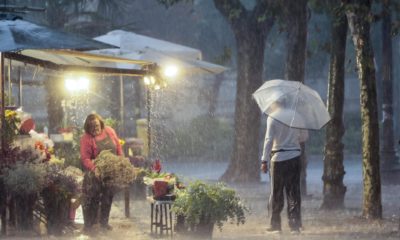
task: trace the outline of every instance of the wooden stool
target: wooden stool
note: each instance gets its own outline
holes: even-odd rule
[[[152,234],[161,235],[163,235],[165,230],[165,234],[170,234],[172,237],[173,233],[173,223],[171,207],[174,201],[170,200],[154,200],[153,197],[147,197],[147,200],[150,202],[151,206],[151,219],[150,228]]]

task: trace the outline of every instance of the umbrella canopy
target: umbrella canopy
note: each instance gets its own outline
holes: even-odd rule
[[[62,49],[89,50],[107,48],[114,48],[115,46],[107,44],[97,41],[80,37],[67,33],[42,26],[27,21],[16,19],[18,20],[0,20],[0,52],[5,52],[16,51],[26,49]]]
[[[271,117],[290,127],[305,129],[317,130],[323,127],[330,119],[327,109],[320,96],[316,91],[301,83],[296,81],[278,80],[271,80],[266,82],[258,89],[253,93],[253,97],[262,111]]]

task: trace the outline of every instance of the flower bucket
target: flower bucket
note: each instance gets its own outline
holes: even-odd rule
[[[168,194],[168,182],[166,181],[155,180],[153,186],[153,196],[155,199],[164,197],[164,196]]]
[[[71,198],[70,196],[66,196],[60,191],[53,187],[46,187],[42,192],[43,202],[44,200],[45,213],[47,220],[46,225],[47,229],[47,233],[51,235],[61,235],[63,230],[68,223],[69,217],[69,210],[70,206]]]
[[[208,222],[201,222],[197,225],[192,228],[191,232],[191,236],[195,238],[206,239],[212,239],[213,232],[214,226],[214,222],[210,222],[212,221]]]
[[[182,236],[186,239],[212,239],[212,238],[215,222],[202,220],[202,221],[196,224],[194,224],[188,225],[185,221],[185,220],[184,216],[178,215],[176,221],[175,230],[177,234]]]
[[[28,194],[24,195],[15,195],[14,200],[15,198],[16,210],[16,215],[17,229],[20,231],[28,231],[33,230],[33,210],[37,199],[37,195],[35,194]]]

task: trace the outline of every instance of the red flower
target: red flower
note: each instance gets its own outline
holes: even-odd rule
[[[37,150],[44,151],[45,149],[45,147],[43,143],[39,141],[36,141],[35,144],[35,149],[39,149]]]
[[[159,159],[156,159],[152,165],[151,170],[152,168],[152,171],[159,173],[160,173],[160,172],[162,168],[162,167],[161,163]]]

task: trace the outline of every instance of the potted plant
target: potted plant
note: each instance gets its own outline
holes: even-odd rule
[[[224,183],[209,184],[199,181],[197,181],[190,184],[185,188],[177,190],[177,196],[172,209],[175,213],[178,219],[178,224],[181,223],[177,230],[184,230],[183,233],[192,235],[190,237],[212,238],[213,229],[215,224],[216,224],[220,231],[224,223],[229,220],[238,225],[245,223],[245,213],[248,212],[248,208],[244,205],[234,190],[229,188]]]

